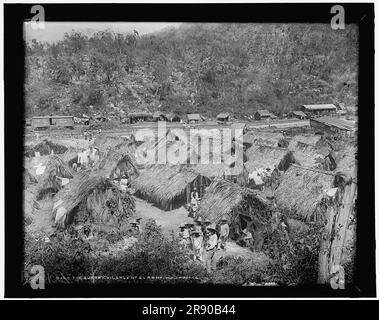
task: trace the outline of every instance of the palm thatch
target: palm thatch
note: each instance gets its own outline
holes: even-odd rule
[[[129,153],[120,152],[120,150],[114,149],[109,149],[103,156],[96,166],[95,170],[100,176],[112,179],[116,179],[122,177],[125,173],[125,175],[130,176],[138,175],[138,171],[135,159],[133,154]]]
[[[245,144],[247,144],[251,146],[258,146],[263,145],[275,147],[278,147],[278,143],[284,138],[283,134],[279,132],[265,132],[261,130],[259,131],[252,131],[247,133],[242,137],[244,145]]]
[[[292,152],[287,149],[283,148],[274,147],[261,145],[261,146],[249,148],[247,152],[248,160],[245,164],[246,168],[250,173],[254,171],[259,168],[273,168],[277,166],[279,170],[283,171],[287,170],[291,163],[295,163],[295,158]]]
[[[74,177],[72,181],[63,189],[58,192],[54,198],[55,205],[53,213],[54,218],[59,208],[64,208],[66,214],[56,222],[58,226],[63,228],[72,223],[76,222],[80,222],[81,219],[85,220],[89,219],[92,223],[99,224],[106,224],[118,227],[125,223],[126,219],[135,213],[135,202],[133,197],[127,192],[122,192],[110,179],[92,174],[88,172],[83,172]]]
[[[109,149],[113,149],[118,147],[116,146],[127,144],[133,144],[135,141],[134,137],[132,134],[130,138],[117,136],[115,136],[101,135],[96,138],[94,142],[94,146],[103,151],[107,151]]]
[[[32,157],[36,154],[34,153],[39,151],[40,155],[50,155],[51,153],[58,154],[62,154],[66,152],[68,148],[65,146],[51,141],[46,139],[44,139],[44,140],[37,144],[32,147],[28,147],[28,149],[27,156]]]
[[[329,172],[321,172],[323,171],[302,167],[297,165],[293,165],[280,177],[280,183],[274,194],[279,207],[288,211],[302,219],[306,220],[317,219],[322,216],[325,209],[323,205],[324,191],[333,187],[334,175]]]
[[[140,197],[148,200],[154,203],[164,210],[170,210],[181,206],[185,204],[187,200],[187,194],[192,185],[197,182],[197,179],[201,179],[200,175],[189,168],[182,166],[158,166],[158,165],[143,171],[136,179],[131,182],[132,187],[136,190],[136,195]]]
[[[356,155],[357,155],[357,147],[355,146],[347,145],[344,150],[341,151],[337,153],[336,159],[337,165],[336,172],[340,172],[349,177],[356,177],[357,175],[357,165],[358,167]]]
[[[62,159],[71,169],[73,164],[78,162],[78,153],[82,151],[81,150],[76,148],[70,147],[69,147],[67,151],[61,156]]]
[[[229,181],[221,179],[216,179],[206,190],[206,192],[202,199],[197,213],[203,218],[208,218],[212,222],[218,223],[224,215],[229,216],[229,220],[232,222],[236,219],[239,214],[244,214],[250,216],[258,215],[266,216],[266,212],[268,209],[268,205],[266,201],[250,189],[242,187]]]
[[[55,155],[51,155],[47,164],[44,172],[38,182],[37,187],[37,192],[36,196],[37,200],[41,200],[48,195],[60,191],[61,185],[58,181],[57,176],[62,178],[73,179],[73,174],[69,167],[67,166],[59,156]]]

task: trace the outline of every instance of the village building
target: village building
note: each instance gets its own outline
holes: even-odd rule
[[[100,176],[84,172],[74,177],[70,183],[63,189],[58,192],[54,198],[53,215],[56,227],[63,229],[72,224],[79,224],[82,222],[88,221],[101,227],[114,227],[118,228],[126,223],[127,219],[135,213],[135,201],[130,193],[121,191],[110,179]]]
[[[219,113],[216,118],[218,123],[225,123],[230,120],[230,115],[227,111],[226,113]]]
[[[254,119],[257,120],[274,119],[278,118],[272,113],[267,110],[261,109],[263,110],[259,110],[254,113]]]
[[[293,118],[297,118],[298,119],[303,120],[307,118],[307,115],[302,111],[292,111],[289,113],[289,117]]]
[[[139,122],[151,121],[153,119],[151,114],[146,112],[135,112],[137,113],[132,113],[128,114],[129,121],[130,123],[131,124]]]
[[[141,198],[149,201],[155,204],[160,208],[166,211],[178,208],[190,202],[190,195],[195,185],[199,191],[200,189],[199,196],[202,197],[201,190],[205,189],[201,186],[204,184],[210,185],[210,180],[193,170],[185,166],[173,165],[157,165],[141,172],[139,176],[131,182],[132,186],[136,191],[136,195]]]
[[[73,178],[73,173],[71,169],[64,162],[59,156],[55,155],[50,155],[48,161],[38,182],[37,186],[36,199],[41,200],[48,196],[54,195],[56,193]]]
[[[329,115],[334,113],[337,111],[337,107],[335,105],[331,104],[315,104],[313,105],[302,105],[299,111],[303,111],[305,113],[310,116],[318,116]]]
[[[203,220],[208,219],[213,223],[219,223],[223,216],[226,216],[231,230],[231,238],[236,239],[241,235],[242,231],[247,228],[251,230],[256,223],[260,216],[265,217],[269,210],[269,205],[268,201],[259,196],[252,190],[223,179],[217,179],[207,188],[206,192],[203,196],[198,211],[198,215],[202,217]]]
[[[155,121],[166,121],[168,120],[165,114],[161,112],[157,111],[155,112],[154,112],[152,116],[154,122]]]
[[[357,129],[355,125],[352,122],[334,117],[329,117],[325,116],[318,118],[314,119],[310,119],[310,127],[314,130],[316,134],[323,134],[329,136],[348,136],[354,133]]]
[[[199,114],[187,114],[186,119],[187,117],[187,123],[192,124],[198,123],[204,121],[205,119],[206,118]]]

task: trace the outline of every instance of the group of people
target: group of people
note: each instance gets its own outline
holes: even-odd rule
[[[208,271],[215,269],[214,253],[219,249],[226,249],[226,242],[229,237],[230,229],[225,215],[217,226],[208,219],[203,222],[201,217],[196,218],[195,223],[189,222],[183,223],[179,226],[180,230],[179,235],[180,241],[183,246],[193,250],[194,259],[206,264]]]

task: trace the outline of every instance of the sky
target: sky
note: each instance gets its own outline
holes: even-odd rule
[[[45,22],[45,29],[33,29],[28,21],[24,23],[25,29],[25,39],[28,43],[34,38],[41,42],[54,42],[63,39],[64,33],[73,31],[71,30],[81,31],[87,34],[91,34],[98,31],[109,29],[115,32],[126,33],[133,32],[133,30],[137,30],[140,35],[152,33],[171,27],[178,27],[180,23],[150,22],[146,23],[142,22],[69,22]]]

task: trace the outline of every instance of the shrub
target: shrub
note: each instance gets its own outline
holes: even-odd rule
[[[59,234],[48,242],[45,241],[45,238],[42,234],[38,237],[27,235],[25,241],[25,257],[24,261],[25,267],[25,277],[28,281],[30,277],[30,268],[34,265],[40,265],[45,268],[46,283],[61,282],[73,282],[78,281],[78,277],[88,275],[91,263],[89,254],[90,248],[89,244],[80,239],[75,239]]]
[[[308,230],[291,235],[291,240],[285,230],[277,230],[269,236],[267,243],[265,243],[264,248],[265,253],[272,259],[267,270],[267,275],[270,280],[281,285],[296,285],[313,284],[317,283],[318,271],[318,259],[322,225],[318,224],[310,224]]]

